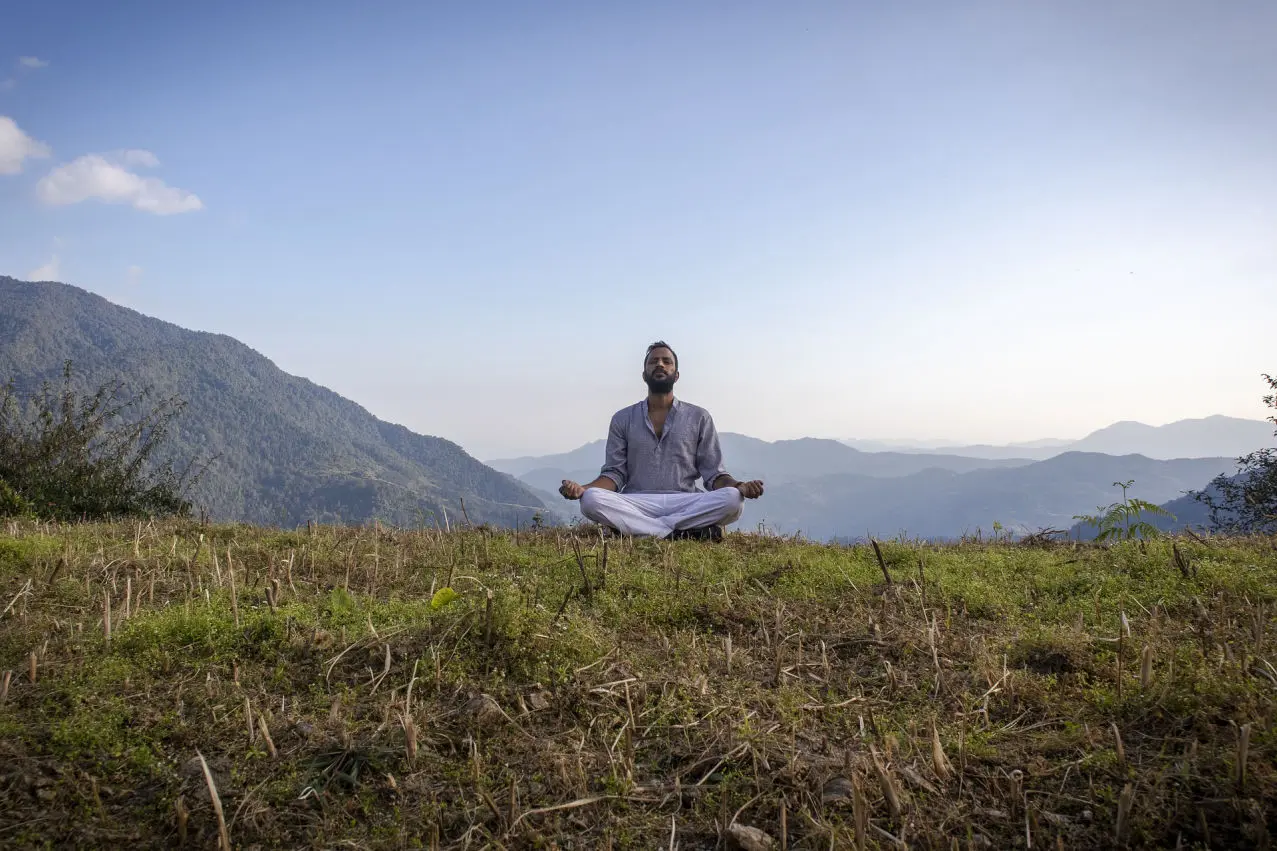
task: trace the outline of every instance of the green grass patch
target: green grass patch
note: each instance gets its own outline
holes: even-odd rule
[[[0,833],[31,845],[160,847],[175,839],[183,807],[189,843],[214,844],[217,829],[197,753],[211,766],[236,847],[667,847],[672,824],[680,848],[722,848],[731,817],[779,838],[782,811],[789,848],[854,847],[857,788],[879,846],[904,833],[911,847],[1024,847],[1026,817],[1035,846],[1111,847],[1124,788],[1138,803],[1121,827],[1131,847],[1213,846],[1253,847],[1277,808],[1275,771],[1277,551],[1267,538],[1177,541],[1187,574],[1164,541],[1026,547],[998,541],[939,547],[895,540],[875,550],[733,534],[723,545],[602,540],[583,531],[510,534],[317,528],[308,532],[182,524],[27,527],[0,537],[0,590],[16,603],[0,622],[0,669],[11,673],[0,715],[0,749],[12,771],[0,792]]]

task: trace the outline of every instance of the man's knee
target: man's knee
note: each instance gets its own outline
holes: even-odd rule
[[[726,512],[721,522],[725,524],[734,522],[741,516],[743,509],[744,497],[738,488],[734,487],[731,487],[722,489],[729,492],[725,495],[726,503]]]
[[[580,509],[583,516],[596,522],[603,522],[602,517],[603,500],[600,494],[600,488],[587,488],[582,495],[580,499]]]

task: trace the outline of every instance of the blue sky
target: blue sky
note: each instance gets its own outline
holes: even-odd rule
[[[1260,373],[1277,369],[1277,11],[1271,0],[1220,2],[612,3],[73,3],[15,1],[0,11],[0,274],[61,280],[186,327],[231,334],[277,362],[417,431],[450,437],[481,458],[565,450],[603,435],[612,411],[641,397],[641,351],[655,337],[671,340],[682,358],[681,396],[711,409],[720,428],[770,439],[801,436],[953,439],[992,442],[1078,436],[1121,418],[1157,423],[1215,413],[1262,418]]]

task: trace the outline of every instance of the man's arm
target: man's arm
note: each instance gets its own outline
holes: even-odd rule
[[[737,487],[746,498],[756,499],[763,494],[763,485],[761,481],[740,482],[725,470],[718,433],[711,417],[707,414],[701,424],[698,442],[696,462],[698,471],[707,489],[712,491],[728,487]]]
[[[615,492],[623,487],[627,478],[627,441],[624,424],[619,416],[614,415],[610,424],[605,453],[605,462],[600,475],[594,480],[584,485],[564,479],[558,492],[565,498],[571,500],[580,499],[585,490],[595,487]]]
[[[586,489],[597,488],[614,492],[618,490],[616,484],[611,478],[602,475],[584,486],[566,479],[562,481],[559,493],[567,499],[572,500],[580,499]]]
[[[585,487],[600,486],[615,491],[623,489],[628,478],[628,437],[623,412],[619,412],[611,418],[605,450],[605,460],[598,479]],[[606,479],[611,482],[611,487],[599,483]]]
[[[715,477],[708,489],[712,491],[727,487],[734,487],[740,483],[735,478],[728,473],[724,472]]]
[[[737,487],[745,498],[755,499],[759,497],[764,493],[764,483],[760,480],[754,480],[746,482],[740,482],[726,472],[715,478],[709,490],[716,490],[727,487]]]

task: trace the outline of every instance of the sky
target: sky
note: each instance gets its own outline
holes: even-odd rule
[[[679,396],[709,409],[719,428],[771,440],[804,436],[1005,442],[1082,435],[1120,419],[1161,423],[1214,414],[1264,418],[1262,373],[1277,369],[1277,4],[1267,0],[804,2],[467,2],[103,3],[11,0],[0,9],[0,275],[66,282],[184,327],[233,335],[288,371],[332,388],[385,419],[453,440],[481,459],[564,451],[604,436],[611,413],[642,398],[641,361],[648,342],[668,339],[680,356]]]

